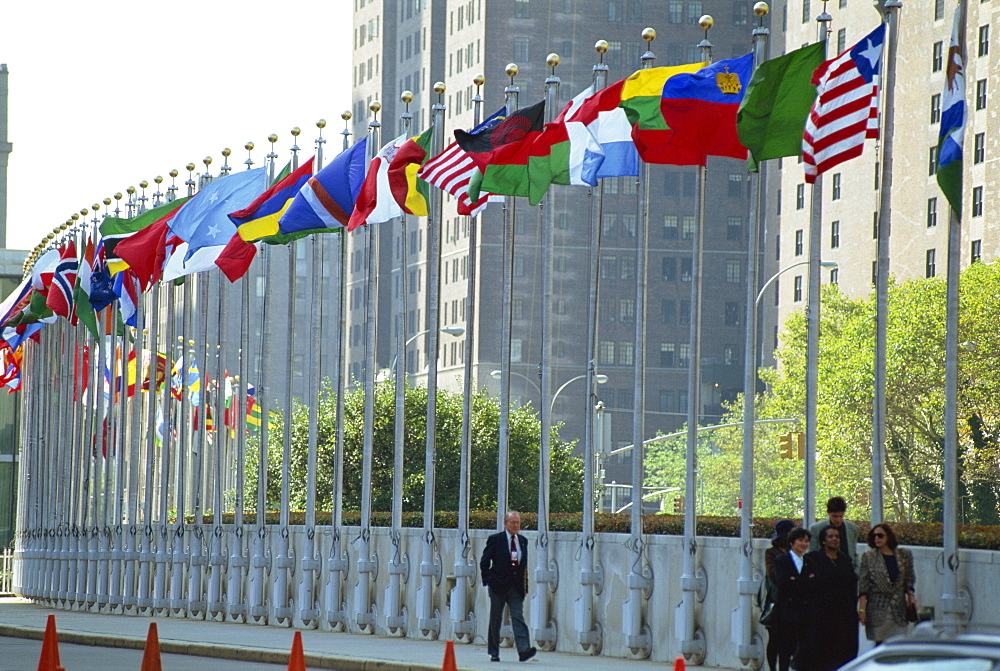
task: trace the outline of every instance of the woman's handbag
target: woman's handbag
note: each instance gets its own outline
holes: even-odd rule
[[[907,622],[914,623],[918,622],[919,620],[917,609],[916,605],[911,601],[908,598],[905,609],[905,617]]]
[[[770,626],[777,623],[776,617],[775,602],[773,601],[767,600],[761,609],[761,612],[759,620],[760,624],[764,626]]]

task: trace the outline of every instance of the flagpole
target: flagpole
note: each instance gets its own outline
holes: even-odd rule
[[[371,586],[375,565],[371,558],[371,488],[374,446],[374,406],[376,367],[377,308],[378,294],[378,230],[375,225],[366,224],[364,228],[366,239],[366,295],[364,388],[363,411],[363,437],[360,532],[357,563],[358,579],[354,594],[354,606],[356,623],[362,633],[374,633],[375,611],[371,602]],[[373,117],[369,124],[369,139],[368,152],[369,162],[378,154],[381,124],[376,116],[381,109],[381,103],[373,100],[369,107]]]
[[[342,583],[348,572],[348,559],[341,542],[345,432],[345,397],[347,386],[347,294],[348,252],[345,227],[339,230],[338,240],[339,262],[336,313],[338,317],[335,353],[336,368],[335,395],[335,430],[334,481],[331,510],[331,549],[328,561],[330,576],[327,583],[326,598],[327,609],[326,619],[336,631],[347,627],[347,609],[343,598]],[[344,111],[341,115],[346,127],[340,132],[343,138],[342,151],[349,149],[350,132],[348,126],[352,117],[351,111]]]
[[[204,481],[208,435],[208,398],[211,367],[209,363],[210,351],[208,340],[208,325],[209,275],[199,273],[194,275],[199,307],[197,321],[201,329],[194,329],[202,342],[202,362],[198,373],[201,377],[199,384],[200,390],[195,408],[199,418],[197,434],[192,436],[192,441],[197,444],[197,453],[193,449],[192,479],[192,504],[194,516],[189,545],[188,606],[189,617],[206,617],[208,604],[203,597],[203,574],[207,561],[205,555],[206,545],[204,537],[204,498],[206,494]],[[203,176],[199,183],[208,183]],[[222,301],[221,294],[216,300]]]
[[[84,329],[73,328],[70,347],[73,354],[73,368],[70,401],[68,408],[69,422],[68,437],[69,448],[70,502],[67,535],[67,551],[65,566],[67,577],[64,600],[66,606],[77,602],[77,581],[76,560],[79,550],[79,522],[82,463],[78,447],[83,443],[79,439],[79,428],[81,423],[80,400],[82,393],[77,377],[82,363],[82,348],[81,343]],[[73,224],[71,231],[78,243],[79,257],[82,258],[85,252],[86,238],[86,230]],[[76,304],[70,306],[70,319],[76,314]],[[77,272],[79,278],[80,266],[78,257]]]
[[[194,341],[187,338],[192,332],[192,278],[188,277],[183,286],[182,301],[181,334],[178,338],[180,349],[184,357],[183,366],[180,371],[180,421],[178,430],[177,453],[177,468],[175,482],[175,508],[176,512],[171,558],[170,613],[179,616],[186,614],[188,600],[184,598],[185,572],[188,562],[185,545],[188,477],[188,453],[193,442],[193,437],[190,430],[191,426],[189,375],[190,367],[196,362],[194,346]],[[193,180],[189,180],[189,195],[193,190]],[[189,345],[189,350],[185,353],[185,345]]]
[[[805,453],[803,489],[803,526],[811,525],[816,519],[816,447],[818,380],[818,360],[821,302],[820,288],[821,284],[822,226],[822,208],[823,176],[818,174],[812,186],[810,207],[809,242],[808,293],[806,314],[807,324],[807,344],[805,378]],[[816,19],[818,31],[818,41],[825,43],[829,33],[829,25],[833,18],[825,11],[826,4],[824,0],[824,10]]]
[[[106,380],[110,398],[105,398],[105,394],[98,395],[98,415],[101,421],[100,426],[96,428],[99,435],[100,456],[97,463],[96,478],[100,493],[100,515],[99,520],[100,528],[94,528],[98,535],[97,578],[95,600],[96,606],[100,609],[107,604],[108,592],[108,560],[109,550],[108,543],[110,536],[108,501],[110,489],[110,463],[108,457],[108,439],[110,432],[111,403],[114,396],[114,386],[113,371],[107,371],[109,379],[104,378],[104,373],[113,358],[114,340],[110,340],[112,351],[108,352],[108,335],[103,336],[101,342],[99,359],[101,368],[102,382]],[[113,329],[114,319],[114,303],[104,309],[109,317],[105,330],[106,335],[109,327]]]
[[[478,268],[478,215],[465,218],[468,229],[467,280],[464,353],[463,362],[463,396],[458,513],[458,537],[460,546],[457,550],[453,570],[456,580],[455,586],[452,590],[450,614],[452,622],[452,630],[458,639],[471,641],[475,633],[475,613],[468,610],[469,590],[476,587],[477,567],[471,554],[471,541],[469,533],[470,482],[470,464],[473,438],[472,433],[472,399],[476,386],[473,381],[473,363],[476,334],[476,292]],[[481,123],[483,99],[480,90],[485,81],[485,76],[479,72],[472,80],[477,92],[472,100],[474,119],[473,129]]]
[[[245,622],[247,613],[243,597],[243,576],[248,573],[249,559],[244,553],[244,537],[246,530],[244,519],[247,422],[247,402],[250,373],[250,347],[249,324],[251,290],[250,292],[251,276],[245,273],[241,280],[239,324],[240,324],[238,385],[234,385],[233,392],[234,420],[236,432],[236,472],[233,531],[229,551],[226,596],[226,619],[231,622]],[[228,157],[232,151],[226,147],[222,152],[224,159],[221,176],[229,174]]]
[[[549,594],[558,587],[558,568],[555,560],[549,558],[549,509],[551,458],[552,371],[551,366],[553,294],[553,227],[550,197],[547,191],[539,207],[540,233],[542,240],[542,295],[540,371],[540,421],[541,427],[539,465],[538,505],[536,542],[537,554],[535,573],[536,590],[532,602],[531,620],[534,627],[534,638],[542,649],[551,650],[556,647],[556,623],[550,620]],[[546,121],[551,122],[555,116],[560,80],[555,73],[560,60],[558,54],[550,53],[545,61],[551,72],[545,81]]]
[[[253,556],[251,562],[253,577],[250,582],[248,595],[249,607],[247,613],[249,622],[260,625],[267,624],[268,611],[265,598],[265,583],[271,568],[271,558],[268,552],[267,497],[270,426],[270,366],[271,362],[272,338],[268,322],[271,304],[270,293],[273,278],[272,269],[273,249],[266,245],[261,251],[264,262],[260,317],[261,345],[255,373],[257,381],[256,396],[259,400],[261,417],[258,450],[257,501],[255,519],[257,529],[253,543]],[[268,156],[268,170],[273,176],[275,156]],[[255,145],[248,141],[245,146],[249,153]],[[249,170],[253,164],[250,157],[244,162]]]
[[[643,624],[642,603],[651,593],[652,569],[644,555],[644,546],[642,528],[642,492],[645,422],[645,336],[646,332],[645,313],[647,290],[649,181],[647,164],[639,160],[637,174],[636,267],[635,328],[634,337],[634,369],[632,441],[630,531],[630,569],[628,577],[629,595],[625,603],[622,626],[626,644],[633,656],[648,659],[652,648],[651,632],[648,626]],[[646,49],[641,58],[641,69],[652,69],[656,57],[651,50],[652,41],[656,39],[656,31],[652,28],[645,28],[640,35],[646,43]]]
[[[60,607],[67,607],[67,584],[69,580],[69,528],[72,517],[72,496],[73,492],[72,451],[63,448],[60,452],[60,520],[56,531],[58,544],[57,577],[54,597],[58,600]],[[67,367],[63,371],[59,392],[60,420],[57,446],[70,443],[69,437],[72,432],[72,369]],[[76,330],[69,331],[69,315],[66,319],[60,322],[61,360],[66,362],[71,351]],[[66,237],[71,238],[75,236],[71,232]],[[69,314],[73,314],[71,306]],[[63,227],[68,229],[68,223]]]
[[[308,397],[310,401],[308,433],[305,530],[306,534],[305,547],[300,566],[303,573],[298,592],[299,619],[305,627],[319,627],[319,612],[316,607],[315,590],[321,562],[316,553],[316,501],[318,449],[318,431],[322,353],[322,322],[325,299],[323,281],[314,282],[317,302],[311,311],[311,340],[308,359],[309,385]],[[324,248],[325,238],[313,234],[310,246],[311,255],[310,262],[314,278],[324,277]],[[314,163],[314,174],[323,169],[323,148],[326,141],[321,134],[327,122],[321,118],[316,124],[320,131],[320,137],[315,140],[316,151]]]
[[[218,280],[217,298],[219,302],[215,331],[217,340],[215,373],[216,391],[214,407],[216,420],[222,419],[222,429],[215,428],[214,458],[212,465],[212,535],[209,551],[209,577],[207,599],[207,619],[214,621],[218,618],[224,619],[225,605],[222,600],[222,580],[226,564],[226,556],[223,551],[222,539],[224,534],[223,523],[223,465],[226,455],[225,446],[229,436],[227,421],[229,417],[225,411],[225,390],[233,391],[228,378],[228,371],[224,363],[228,356],[228,339],[225,335],[229,328],[229,300],[230,289],[222,273],[215,273]],[[230,398],[231,406],[236,409],[235,395]]]
[[[898,39],[898,12],[902,7],[902,0],[886,0],[885,5],[885,18],[887,25],[884,49],[885,59],[883,92],[884,90],[881,139],[883,153],[880,180],[880,192],[877,239],[876,292],[876,324],[874,366],[874,392],[872,456],[871,524],[875,525],[883,520],[884,508],[883,498],[886,431],[886,364],[889,268],[889,248],[891,221],[891,186],[893,161],[892,150],[893,146],[895,69]]]
[[[754,576],[752,531],[754,508],[754,473],[755,403],[757,384],[757,332],[758,328],[756,298],[759,286],[760,242],[764,218],[763,208],[764,194],[763,161],[750,174],[750,196],[747,247],[747,263],[745,309],[742,447],[742,459],[740,477],[740,539],[741,549],[737,590],[739,602],[737,615],[738,627],[733,640],[742,664],[756,668],[762,664],[764,657],[763,642],[754,632],[753,605],[756,583]],[[769,29],[764,26],[764,17],[770,12],[767,2],[756,2],[752,8],[760,23],[752,31],[754,70],[766,60],[769,35]]]
[[[441,578],[442,561],[434,556],[436,541],[434,532],[435,488],[436,422],[440,316],[441,225],[443,213],[443,199],[439,190],[431,189],[429,195],[427,226],[427,273],[425,305],[427,333],[425,343],[425,354],[427,362],[427,398],[423,518],[423,538],[420,569],[421,578],[417,594],[417,629],[427,638],[437,638],[441,628],[437,610],[433,608],[435,582]],[[438,98],[431,108],[433,131],[431,155],[438,155],[443,149],[445,106],[442,101],[446,86],[441,82],[435,82],[433,89]]]
[[[595,566],[595,485],[597,458],[595,415],[596,391],[595,387],[597,327],[600,279],[599,264],[601,245],[601,219],[603,212],[603,178],[595,188],[588,189],[590,216],[589,293],[588,297],[586,397],[583,451],[584,455],[584,484],[582,504],[582,522],[583,534],[580,575],[581,595],[577,603],[577,641],[585,651],[598,653],[604,644],[602,628],[593,624],[594,595],[603,591],[603,567]],[[600,61],[592,67],[594,95],[606,88],[609,68],[602,59],[610,46],[604,39],[597,41],[594,47]]]
[[[111,559],[109,601],[111,613],[116,613],[123,603],[122,574],[124,555],[122,551],[123,531],[122,523],[125,493],[125,431],[128,407],[127,392],[128,326],[122,323],[121,334],[114,337],[122,343],[117,351],[120,368],[116,384],[119,391],[117,411],[113,424],[112,443],[115,447],[114,463],[115,470],[114,526],[112,530],[110,553]],[[105,199],[106,210],[111,199]]]
[[[295,334],[292,327],[286,337],[286,365],[281,475],[280,527],[277,555],[274,560],[276,572],[272,577],[272,600],[275,617],[280,625],[291,619],[292,612],[289,602],[289,592],[288,585],[289,571],[294,568],[294,559],[290,554],[289,538],[291,459],[292,425],[293,413],[292,396]],[[295,291],[298,241],[293,241],[286,246],[288,254],[288,281],[286,323],[290,325],[295,324]],[[293,173],[299,166],[297,138],[301,131],[297,126],[290,130],[293,139],[291,167]]]
[[[152,551],[153,526],[154,474],[156,467],[156,444],[155,446],[157,385],[159,366],[157,334],[160,320],[159,298],[160,294],[159,283],[153,283],[147,298],[149,307],[147,325],[150,356],[149,387],[147,394],[147,424],[145,470],[145,494],[143,500],[143,525],[139,550],[139,574],[137,596],[137,605],[139,614],[148,615],[152,613],[151,571],[154,558]],[[166,369],[163,376],[166,380]]]
[[[124,597],[123,602],[126,612],[133,613],[138,603],[137,595],[136,572],[139,556],[137,532],[139,495],[140,437],[142,430],[142,410],[141,379],[143,352],[142,337],[145,325],[148,320],[137,278],[131,277],[136,297],[136,327],[131,356],[135,364],[135,382],[133,388],[133,395],[130,402],[131,416],[129,440],[128,508],[126,521],[128,525],[125,540],[124,551],[126,559],[124,581]]]
[[[92,456],[89,429],[93,416],[91,409],[93,394],[93,383],[86,390],[81,383],[81,391],[77,409],[77,432],[82,474],[79,496],[80,500],[78,521],[79,527],[78,533],[75,537],[76,555],[76,586],[75,600],[77,607],[85,607],[88,581],[88,564],[86,551],[88,542],[88,518],[90,509]],[[81,376],[85,376],[89,383],[91,378],[89,368],[94,348],[90,331],[86,330],[83,334],[79,368]],[[86,231],[86,223],[81,221],[81,230]],[[90,309],[89,300],[84,309]],[[85,233],[88,239],[92,239],[89,233]]]
[[[681,651],[692,664],[702,664],[706,649],[704,634],[696,620],[696,602],[704,598],[706,577],[703,569],[697,565],[696,502],[698,463],[698,437],[697,432],[701,411],[701,353],[703,277],[705,213],[705,199],[707,172],[705,164],[698,166],[697,226],[694,237],[692,256],[690,351],[688,366],[688,394],[684,512],[684,554],[681,584],[683,595],[680,607],[684,616],[678,630],[683,632],[681,639]],[[708,65],[712,63],[712,46],[707,36],[715,21],[709,14],[699,18],[699,25],[704,31],[704,39],[697,45]]]
[[[400,216],[398,277],[394,286],[397,293],[395,311],[395,368],[393,375],[395,396],[392,511],[390,537],[392,545],[392,554],[388,563],[389,584],[385,592],[386,625],[390,634],[405,633],[405,619],[401,614],[401,579],[403,574],[408,572],[408,557],[403,556],[401,544],[404,450],[405,431],[406,349],[407,272],[408,264],[407,244],[409,217],[405,212]],[[404,105],[404,112],[400,115],[404,134],[408,139],[412,131],[411,126],[413,116],[409,111],[409,105],[413,99],[413,92],[406,90],[399,96]]]
[[[503,245],[502,308],[501,318],[500,367],[501,372],[500,387],[500,411],[498,432],[497,523],[497,529],[504,529],[504,519],[508,509],[509,479],[510,409],[510,394],[512,325],[514,230],[516,200],[510,196],[504,196],[503,227],[504,241]],[[514,85],[514,78],[518,73],[518,66],[514,63],[509,63],[504,70],[511,82],[504,90],[506,114],[508,118],[518,107],[519,88]]]
[[[174,445],[172,389],[173,382],[171,378],[173,367],[182,368],[184,362],[177,362],[174,353],[175,292],[173,282],[164,283],[163,301],[165,306],[164,332],[165,368],[165,382],[163,386],[160,412],[162,429],[159,463],[160,476],[159,509],[159,538],[157,544],[155,562],[156,566],[153,587],[153,601],[152,605],[154,613],[163,616],[168,613],[169,605],[166,589],[170,558],[168,553],[169,535],[168,523],[169,511],[169,494],[170,476]]]
[[[943,572],[941,598],[942,621],[945,631],[952,634],[957,633],[969,622],[972,612],[972,599],[970,591],[960,583],[959,571],[961,562],[958,547],[958,504],[959,496],[958,449],[958,381],[959,365],[958,354],[960,294],[961,238],[961,220],[958,212],[949,207],[945,359],[944,462],[943,535]],[[967,1],[959,0],[954,31],[957,35],[963,82],[966,62]],[[892,37],[895,49],[895,23],[894,23]],[[887,99],[887,111],[892,111]],[[964,85],[960,94],[965,97]],[[961,167],[962,161],[960,156],[957,161]],[[886,114],[887,123],[892,114]]]

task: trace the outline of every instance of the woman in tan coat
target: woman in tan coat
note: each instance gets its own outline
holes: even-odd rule
[[[914,594],[915,577],[912,552],[899,546],[896,535],[887,524],[882,523],[873,527],[866,538],[871,549],[863,554],[860,561],[859,578],[859,599],[858,610],[860,623],[865,626],[867,638],[880,644],[888,637],[906,632],[908,627],[905,611],[908,602],[916,606]]]

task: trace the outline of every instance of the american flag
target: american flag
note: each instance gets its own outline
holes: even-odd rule
[[[825,62],[814,72],[812,82],[817,88],[817,95],[806,123],[803,141],[803,160],[806,182],[814,183],[818,175],[843,162],[862,154],[865,138],[879,138],[878,115],[878,78],[886,25],[882,24],[851,48],[836,58]]]
[[[488,202],[502,201],[504,198],[483,192],[475,204],[468,197],[467,189],[471,179],[477,168],[471,157],[454,141],[439,154],[428,160],[420,169],[417,174],[419,178],[457,198],[457,210],[459,214],[475,216],[484,210]],[[501,109],[471,131],[474,135],[505,119],[505,110]]]

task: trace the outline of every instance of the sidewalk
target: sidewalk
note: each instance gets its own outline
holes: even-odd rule
[[[48,614],[55,613],[60,642],[113,647],[142,649],[150,621],[156,619],[162,652],[287,665],[294,630],[284,628],[178,619],[96,614],[45,608],[17,598],[0,598],[0,636],[41,639]],[[445,647],[444,641],[427,641],[390,637],[305,630],[303,634],[306,663],[309,668],[337,669],[341,671],[437,671],[441,668]],[[663,664],[613,658],[540,651],[536,658],[522,667],[516,660],[516,652],[511,649],[501,649],[501,664],[491,664],[484,645],[459,644],[455,646],[458,669],[498,671],[508,668],[539,668],[570,671],[634,671],[646,664],[651,668],[664,668]],[[709,668],[688,666],[691,670]]]

